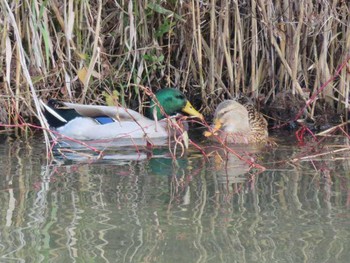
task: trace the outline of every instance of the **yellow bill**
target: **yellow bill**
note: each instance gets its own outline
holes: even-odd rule
[[[216,132],[219,131],[222,126],[222,124],[220,120],[219,119],[215,119],[214,121],[214,125],[212,129],[212,131],[205,131],[204,134],[205,137],[209,137],[213,135],[216,135]]]
[[[191,104],[188,100],[186,104],[182,109],[182,111],[190,115],[191,116],[197,117],[202,120],[204,120],[204,119],[203,115],[196,110]]]

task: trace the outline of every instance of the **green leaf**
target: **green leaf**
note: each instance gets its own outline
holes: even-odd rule
[[[183,21],[181,22],[185,22],[185,20],[179,15],[170,10],[167,9],[158,4],[154,3],[148,3],[147,7],[155,12],[169,16],[173,16],[177,19]]]
[[[172,28],[173,26],[174,28],[175,24],[174,22],[169,23],[169,21],[167,18],[164,22],[155,33],[156,37],[162,37],[164,34],[169,33]]]
[[[120,94],[117,90],[113,90],[112,94],[108,94],[107,92],[103,92],[103,96],[105,97],[106,103],[109,106],[116,106],[118,103]]]

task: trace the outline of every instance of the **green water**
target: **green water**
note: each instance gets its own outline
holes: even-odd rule
[[[185,155],[174,160],[166,147],[162,149],[113,149],[106,151],[103,160],[90,160],[90,152],[65,152],[66,158],[59,157],[48,163],[42,138],[38,137],[24,141],[3,137],[0,143],[0,200],[1,204],[0,221],[0,262],[240,262],[350,262],[350,153],[345,140],[322,143],[322,147],[313,145],[299,146],[282,136],[278,147],[258,150],[245,147],[232,147],[247,159],[265,167],[265,171],[251,167],[231,154],[226,155],[214,145],[200,145],[205,154],[192,147]]]

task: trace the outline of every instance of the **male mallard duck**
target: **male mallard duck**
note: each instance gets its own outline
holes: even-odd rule
[[[47,105],[43,104],[45,110],[44,114],[51,128],[55,130],[62,135],[71,138],[79,140],[96,140],[121,138],[136,139],[140,138],[143,139],[168,138],[173,132],[165,116],[171,116],[181,112],[203,119],[202,114],[195,110],[183,93],[178,90],[171,88],[166,88],[156,93],[155,96],[158,101],[151,99],[150,106],[146,112],[146,117],[133,110],[121,107],[109,106],[86,105],[62,102],[50,100]]]
[[[235,100],[225,100],[219,104],[214,114],[214,122],[212,127],[212,131],[206,131],[204,135],[208,137],[212,135],[217,135],[219,138],[228,143],[259,143],[266,142],[268,137],[267,122],[261,113],[250,103],[246,103],[243,105]]]

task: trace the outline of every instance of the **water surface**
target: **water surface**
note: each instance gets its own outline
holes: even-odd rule
[[[229,155],[221,146],[199,144],[203,152],[192,146],[183,157],[173,158],[167,147],[151,149],[116,148],[105,150],[102,160],[91,159],[92,151],[65,152],[65,158],[57,156],[55,160],[48,162],[42,137],[25,140],[2,138],[0,149],[0,195],[1,209],[0,262],[224,262],[350,262],[350,198],[349,149],[345,139],[301,146],[283,136],[277,147],[258,149],[235,146]],[[233,153],[238,153],[243,159],[264,167],[264,171],[236,157]]]

